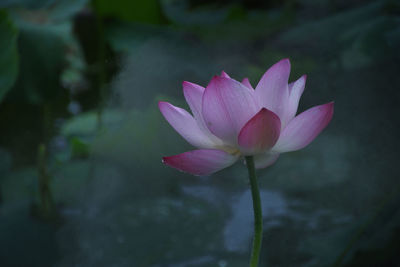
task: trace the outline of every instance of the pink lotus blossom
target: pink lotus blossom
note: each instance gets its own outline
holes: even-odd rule
[[[181,136],[198,149],[176,155],[162,158],[164,163],[177,169],[196,175],[208,175],[234,164],[242,156],[254,156],[255,168],[264,168],[274,163],[281,153],[298,150],[308,145],[329,123],[333,115],[334,106],[333,102],[313,107],[296,116],[299,101],[305,87],[306,75],[304,75],[294,82],[288,84],[290,69],[290,63],[289,59],[283,59],[268,69],[254,90],[246,77],[241,83],[231,78],[224,72],[219,76],[214,77],[206,88],[190,82],[183,82],[183,90],[185,98],[192,112],[192,115],[185,110],[166,102],[159,102],[159,108],[164,117]]]

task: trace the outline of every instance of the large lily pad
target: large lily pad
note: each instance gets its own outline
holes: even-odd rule
[[[35,104],[40,104],[47,99],[53,98],[59,94],[61,89],[60,76],[65,64],[66,41],[64,37],[69,34],[70,29],[68,24],[52,25],[41,25],[24,23],[22,22],[19,26],[21,30],[19,40],[20,62],[20,73],[13,92],[13,96],[20,99],[25,99],[29,102]]]

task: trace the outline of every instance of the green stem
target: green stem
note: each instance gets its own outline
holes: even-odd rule
[[[254,235],[253,244],[250,262],[250,267],[258,267],[259,258],[262,242],[262,235],[263,231],[262,220],[262,212],[260,194],[257,181],[253,156],[245,156],[246,163],[248,170],[251,188],[253,202],[254,216]]]

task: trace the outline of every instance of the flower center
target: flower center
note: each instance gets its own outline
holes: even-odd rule
[[[220,146],[216,148],[224,151],[232,155],[238,156],[242,153],[235,147],[229,146],[224,145],[226,146]]]

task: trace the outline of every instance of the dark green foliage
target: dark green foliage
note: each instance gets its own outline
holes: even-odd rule
[[[94,0],[93,5],[96,11],[100,16],[104,17],[108,17],[115,18],[125,21],[147,23],[156,24],[160,24],[166,21],[162,14],[160,2],[159,0],[148,0],[144,1],[140,0],[115,0],[111,1],[107,0]]]
[[[62,25],[58,26],[29,24],[25,23],[20,26],[20,33],[18,45],[20,56],[20,72],[14,90],[12,98],[24,99],[30,103],[35,104],[43,104],[44,101],[52,99],[60,95],[61,86],[60,81],[60,76],[66,63],[65,56],[67,50],[67,46],[63,36],[64,32],[68,30],[68,25]]]
[[[18,72],[18,62],[17,41],[18,31],[14,24],[11,21],[6,11],[4,10],[0,10],[0,104],[4,97],[13,85],[16,79]]]

